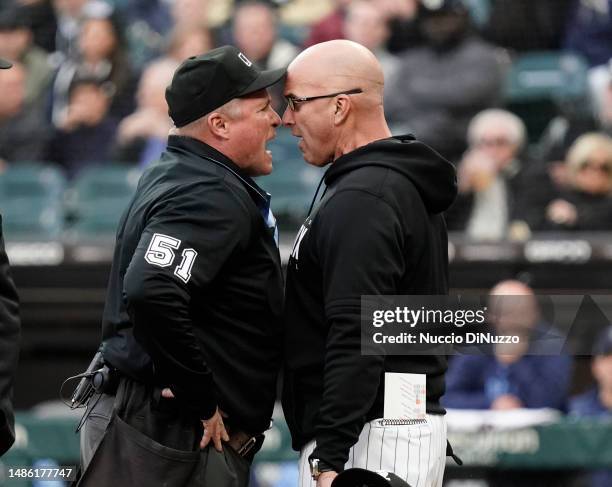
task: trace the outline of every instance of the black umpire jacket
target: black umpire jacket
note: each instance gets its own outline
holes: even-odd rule
[[[0,217],[0,455],[4,454],[11,446],[15,440],[14,425],[14,415],[12,405],[12,393],[14,376],[16,372],[19,348],[20,322],[18,312],[18,295],[10,273],[8,260],[5,250]]]
[[[283,281],[279,253],[273,235],[262,215],[269,197],[228,158],[211,147],[192,138],[169,136],[167,151],[141,177],[135,196],[120,221],[103,322],[103,353],[105,360],[124,374],[144,383],[170,387],[179,401],[204,419],[211,416],[217,406],[228,415],[227,423],[248,432],[257,433],[268,428],[274,403],[280,359],[280,324],[283,296]]]

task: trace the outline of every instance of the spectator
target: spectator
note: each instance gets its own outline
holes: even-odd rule
[[[29,24],[33,34],[33,41],[35,45],[50,53],[55,51],[55,40],[57,32],[57,22],[55,13],[52,4],[52,0],[13,0],[13,4],[19,5],[19,9],[23,11],[26,18],[29,19]]]
[[[542,50],[556,50],[560,48],[568,10],[571,0],[493,0],[488,21],[483,29],[484,37],[489,41],[505,48],[520,52]]]
[[[173,0],[171,8],[171,14],[173,21],[173,25],[175,30],[189,29],[194,27],[209,26],[209,19],[208,15],[209,11],[208,4],[208,0]]]
[[[55,12],[57,24],[57,31],[55,41],[55,47],[56,51],[59,55],[59,62],[66,58],[74,57],[77,53],[77,40],[84,8],[89,0],[52,0],[53,7]]]
[[[47,92],[52,76],[52,68],[48,60],[48,53],[33,44],[33,33],[30,28],[26,10],[21,8],[6,10],[0,14],[0,57],[20,62],[26,70],[26,89],[25,102],[37,104],[42,107],[47,100]]]
[[[121,13],[125,16],[127,25],[139,24],[139,28],[145,27],[151,31],[161,35],[166,34],[172,27],[172,20],[168,6],[169,2],[161,0],[131,0],[125,3],[121,9]]]
[[[178,29],[173,31],[170,37],[167,49],[167,56],[171,59],[179,63],[192,56],[196,56],[204,53],[214,48],[213,40],[210,31],[204,26],[195,26],[190,28]]]
[[[4,167],[6,163],[13,163],[21,161],[35,161],[43,158],[48,140],[48,128],[44,120],[43,114],[38,106],[25,103],[25,98],[27,82],[27,75],[23,64],[15,62],[12,69],[4,71],[0,77],[0,92],[11,96],[0,96],[0,169]]]
[[[285,40],[278,37],[277,30],[277,15],[270,4],[254,1],[239,4],[233,16],[233,36],[235,44],[247,58],[251,61],[261,70],[268,70],[286,67],[298,53],[297,47]],[[269,88],[272,99],[273,108],[279,112],[285,104],[282,94],[282,83]]]
[[[612,0],[601,0],[596,2],[591,0],[574,0],[571,12],[569,16],[562,48],[583,55],[592,67],[606,64],[612,57]]]
[[[603,231],[612,229],[612,138],[606,135],[597,133],[589,133],[578,138],[571,147],[568,153],[565,168],[565,179],[567,187],[561,191],[560,196],[549,204],[546,210],[546,220],[543,225],[546,230],[564,230]]]
[[[413,132],[419,139],[435,148],[450,160],[457,161],[465,149],[466,132],[470,119],[482,110],[493,105],[499,98],[502,79],[495,49],[470,33],[469,14],[461,0],[442,0],[437,10],[423,9],[421,25],[425,39],[424,45],[405,52],[400,59],[400,65],[395,82],[390,82],[385,99],[385,109],[394,131]]]
[[[163,53],[166,36],[172,28],[172,20],[169,3],[164,0],[131,0],[127,2],[118,2],[117,9],[125,27],[125,36],[129,50],[129,57],[131,65],[140,72],[144,66]]]
[[[110,113],[111,96],[112,87],[96,78],[77,78],[72,83],[69,94],[69,102],[66,115],[61,126],[57,129],[49,148],[49,158],[55,161],[64,167],[69,177],[73,176],[84,167],[94,164],[108,162],[111,158],[111,151],[117,127],[117,121]]]
[[[612,327],[608,327],[602,334],[596,342],[593,349],[591,368],[596,384],[591,390],[571,400],[569,408],[570,414],[577,417],[597,417],[608,421],[612,419]],[[590,475],[589,487],[609,487],[612,483],[612,469],[594,471]]]
[[[419,0],[372,0],[373,5],[382,15],[386,21],[389,32],[389,36],[386,42],[386,48],[391,54],[396,54],[415,47],[421,43],[422,37],[420,33],[418,24]]]
[[[524,239],[529,236],[531,228],[541,227],[545,206],[553,199],[554,191],[545,167],[527,159],[525,155],[526,131],[525,125],[516,115],[501,109],[488,109],[478,114],[470,123],[468,130],[468,149],[459,165],[458,172],[459,196],[447,216],[449,230],[465,230],[469,238],[477,240]]]
[[[560,352],[563,342],[554,332],[550,332],[550,325],[543,320],[533,292],[529,287],[518,281],[503,281],[492,289],[488,312],[492,314],[492,325],[499,334],[520,335],[520,343],[511,345],[497,345],[492,355],[458,355],[451,360],[447,377],[447,390],[443,400],[446,407],[454,408],[506,410],[521,408],[553,408],[564,411],[571,373],[571,361],[568,355],[532,355],[538,352],[551,353],[551,349],[546,347],[547,340]],[[540,338],[535,342],[534,337]]]
[[[390,29],[383,12],[379,9],[375,3],[370,0],[355,0],[348,8],[343,27],[347,39],[354,41],[366,47],[375,54],[382,66],[386,83],[390,83],[397,69],[398,63],[398,58],[390,53],[385,46],[390,34]]]
[[[336,39],[344,39],[345,37],[343,28],[346,11],[352,0],[333,0],[334,7],[333,11],[311,26],[309,35],[304,43],[304,49],[318,43]]]
[[[126,50],[121,28],[113,10],[109,5],[101,2],[93,2],[85,7],[78,39],[79,50],[78,57],[66,60],[60,67],[56,76],[53,88],[53,96],[52,119],[55,126],[63,126],[66,113],[68,91],[74,78],[96,78],[101,82],[108,82],[107,86],[111,87],[113,93],[111,111],[114,116],[121,117],[128,115],[134,109],[133,94],[135,90],[135,81],[126,54]]]
[[[150,63],[144,71],[140,80],[137,96],[137,108],[135,112],[122,120],[119,126],[117,136],[117,159],[123,162],[134,162],[144,167],[154,160],[158,159],[166,146],[168,134],[173,125],[168,113],[168,107],[165,97],[165,90],[170,83],[178,63],[168,59]]]
[[[579,136],[589,132],[599,131],[608,135],[612,136],[612,58],[609,63],[591,69],[589,73],[590,96],[591,101],[586,110],[584,101],[559,104],[559,115],[550,121],[538,145],[542,155],[542,159],[552,164],[553,170],[561,172],[564,158],[571,146]]]

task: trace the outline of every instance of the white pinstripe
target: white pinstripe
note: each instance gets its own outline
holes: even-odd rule
[[[383,426],[376,419],[365,425],[356,444],[352,447],[345,468],[359,467],[371,470],[384,470],[393,472],[409,483],[411,487],[442,487],[446,456],[446,424],[445,417],[440,415],[427,415],[425,423],[413,425],[391,426]],[[316,483],[311,479],[308,458],[316,446],[313,440],[301,450],[299,472],[299,487],[316,487]]]

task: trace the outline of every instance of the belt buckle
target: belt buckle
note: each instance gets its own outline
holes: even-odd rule
[[[252,437],[247,440],[237,452],[239,456],[243,457],[247,455],[252,449],[255,445],[257,440],[256,441],[256,437]]]

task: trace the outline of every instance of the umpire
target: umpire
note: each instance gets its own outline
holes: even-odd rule
[[[270,425],[280,361],[280,317],[282,313],[283,286],[275,223],[270,210],[270,197],[250,177],[272,172],[271,152],[265,149],[281,119],[271,107],[267,87],[281,80],[286,70],[260,71],[235,47],[225,46],[185,61],[177,70],[165,94],[174,124],[165,153],[143,173],[134,197],[119,224],[103,322],[103,358],[111,374],[99,373],[94,384],[104,392],[91,397],[81,435],[82,485],[162,485],[171,486],[212,485],[223,487],[247,485],[250,461],[263,442],[263,433]]]

